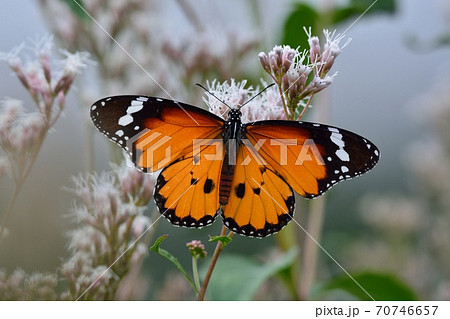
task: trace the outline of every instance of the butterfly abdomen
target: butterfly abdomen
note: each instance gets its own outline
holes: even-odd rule
[[[225,205],[228,203],[228,199],[231,191],[232,182],[234,170],[234,165],[229,164],[229,159],[228,152],[226,152],[223,164],[220,178],[219,197],[219,202],[221,205]]]

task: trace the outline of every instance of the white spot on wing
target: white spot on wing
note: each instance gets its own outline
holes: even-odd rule
[[[129,114],[131,114],[140,111],[143,107],[143,102],[136,101],[132,101],[132,105],[128,107],[126,112]],[[136,104],[139,103],[141,104]]]
[[[339,133],[339,130],[337,128],[329,127],[328,126],[328,130],[331,132]]]
[[[124,131],[122,130],[118,130],[114,133],[118,136],[121,137],[124,135]]]
[[[335,152],[338,158],[342,160],[343,161],[348,161],[350,160],[349,155],[343,148],[338,149],[336,152]]]
[[[335,132],[333,132],[330,137],[331,141],[339,147],[342,148],[345,144],[343,140],[342,139],[343,135]]]
[[[131,115],[127,114],[125,115],[120,118],[119,119],[118,123],[120,126],[124,126],[128,125],[133,122],[133,117]]]
[[[335,153],[337,157],[343,161],[348,161],[350,160],[349,155],[344,149],[345,143],[342,138],[343,138],[342,134],[340,134],[338,129],[329,127],[328,129],[331,133],[332,132],[330,137],[331,141],[339,147],[339,148]]]

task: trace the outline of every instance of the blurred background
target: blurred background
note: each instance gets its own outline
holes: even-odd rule
[[[289,1],[199,1],[179,0],[142,2],[138,1],[84,1],[85,7],[149,73],[171,94],[170,98],[94,23],[68,1],[32,1],[20,0],[3,2],[0,14],[0,52],[8,52],[23,42],[36,41],[46,34],[55,34],[55,47],[72,51],[89,51],[92,62],[78,78],[67,96],[66,108],[45,141],[32,171],[23,187],[8,226],[8,236],[0,242],[0,268],[7,275],[20,268],[27,272],[57,272],[63,260],[70,258],[68,231],[77,227],[77,221],[69,217],[77,202],[71,178],[87,171],[111,171],[109,161],[117,161],[118,156],[105,138],[93,129],[88,117],[88,108],[95,101],[107,95],[132,94],[157,95],[203,106],[202,93],[194,84],[214,80],[247,79],[254,87],[265,74],[258,61],[258,51],[269,52],[276,44],[305,45],[302,26],[314,24],[313,34],[321,35],[321,26],[336,30],[353,39],[337,60],[332,70],[340,72],[329,89],[319,94],[316,108],[322,107],[327,115],[309,115],[311,120],[318,116],[329,124],[347,129],[370,139],[381,150],[381,160],[371,173],[341,184],[325,194],[325,213],[319,241],[326,250],[369,291],[374,279],[397,291],[398,296],[382,296],[378,298],[450,300],[450,181],[450,3],[445,0],[419,1],[379,1],[366,15],[351,25],[372,2],[351,0],[309,2]],[[300,276],[296,271],[300,258],[290,257],[289,248],[296,248],[295,256],[302,256],[305,237],[302,231],[290,224],[288,244],[276,236],[261,240],[235,236],[223,254],[223,268],[218,267],[216,277],[230,279],[211,283],[209,299],[227,299],[241,280],[230,276],[227,264],[267,271],[258,278],[247,277],[255,283],[255,289],[245,295],[231,295],[243,299],[365,299],[354,288],[340,267],[319,249],[314,282],[305,297],[292,292]],[[132,299],[195,299],[184,279],[168,261],[154,253],[147,253],[140,270],[143,285]],[[208,235],[219,235],[221,222],[219,217],[214,225],[201,230],[175,228],[162,218],[155,227],[150,242],[163,234],[170,234],[163,245],[190,270],[190,255],[184,244],[194,239],[202,240],[210,258],[216,244],[208,243]],[[33,102],[5,61],[0,66],[0,98],[13,97],[24,101],[25,109],[33,111]],[[0,212],[4,212],[13,193],[12,181],[5,175],[0,177]],[[298,207],[295,220],[306,227],[311,207],[310,202],[297,197]],[[150,203],[145,214],[151,217],[156,207]],[[58,279],[57,289],[64,289],[64,280]],[[280,267],[270,266],[273,260],[281,262]],[[225,254],[236,258],[227,261]]]

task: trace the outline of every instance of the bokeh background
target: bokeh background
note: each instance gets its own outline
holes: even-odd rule
[[[353,131],[372,140],[381,150],[381,160],[374,170],[359,178],[340,184],[325,195],[325,213],[320,243],[347,271],[363,277],[379,275],[402,291],[410,291],[418,299],[450,299],[450,202],[447,195],[450,187],[450,6],[447,0],[418,1],[396,0],[393,7],[362,17],[345,33],[352,41],[338,58],[333,69],[339,73],[331,87],[322,93],[316,106],[325,108],[327,123]],[[170,1],[151,1],[147,9],[127,18],[123,27],[132,22],[133,27],[117,39],[176,99],[201,105],[202,91],[193,85],[207,80],[248,79],[253,86],[259,84],[258,78],[264,75],[257,58],[258,51],[270,51],[275,44],[283,44],[286,22],[299,5],[296,1]],[[20,267],[28,273],[44,271],[54,273],[69,254],[67,232],[76,227],[76,221],[68,217],[77,198],[68,189],[74,186],[70,178],[91,170],[110,170],[109,162],[118,156],[111,156],[110,144],[97,132],[89,133],[88,108],[92,102],[109,94],[149,94],[168,98],[140,68],[116,46],[113,52],[101,52],[111,65],[120,64],[129,71],[117,80],[105,70],[99,70],[107,62],[92,63],[71,89],[65,111],[46,140],[35,165],[21,193],[9,226],[9,235],[0,243],[0,267],[7,274]],[[38,39],[59,27],[64,29],[65,17],[70,11],[64,1],[34,1],[19,0],[3,2],[0,14],[0,52],[8,52],[23,42]],[[168,261],[157,255],[148,253],[140,270],[144,285],[136,299],[194,299],[184,279]],[[345,273],[319,249],[315,281],[307,299],[355,299],[359,295],[344,287]],[[164,233],[170,235],[163,245],[190,270],[190,256],[184,244],[193,239],[203,240],[210,257],[216,245],[207,242],[209,235],[218,235],[221,225],[220,217],[213,226],[200,230],[175,229],[163,219],[155,227],[152,241]],[[235,264],[250,262],[256,267],[282,255],[280,240],[275,237],[259,240],[236,236],[224,253],[249,259],[235,259]],[[277,269],[258,284],[256,292],[243,297],[249,299],[291,299],[292,295],[283,283],[283,269]],[[0,97],[20,98],[31,112],[32,101],[6,63],[0,64]],[[0,178],[0,212],[4,211],[12,194],[12,184],[6,175]],[[301,225],[307,225],[310,203],[298,198],[299,206],[296,218]],[[346,5],[353,1],[321,1],[309,4],[318,11]],[[88,50],[83,47],[57,37],[55,46],[71,50]],[[202,70],[202,53],[217,55],[219,60]],[[332,26],[341,32],[347,29],[357,16]],[[297,228],[295,237],[300,251],[305,237]],[[115,17],[103,11],[101,23],[108,24]],[[234,282],[231,278],[222,288],[232,291]],[[91,135],[95,151],[92,156],[88,148]],[[95,37],[110,40],[97,28]],[[233,52],[232,42],[238,49],[248,45],[241,53]],[[151,215],[155,208],[152,203],[146,213]],[[219,72],[213,68],[220,64],[225,69]],[[155,38],[145,44],[146,34]],[[104,11],[116,5],[114,0]],[[210,298],[228,298],[219,294]],[[65,286],[62,279],[57,286]]]

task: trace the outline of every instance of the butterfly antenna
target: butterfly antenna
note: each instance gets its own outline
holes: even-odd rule
[[[226,106],[231,110],[232,108],[223,100],[222,100],[216,96],[201,84],[200,83],[196,83],[196,85],[200,87],[204,90],[209,94],[215,98]]]
[[[250,102],[258,96],[260,95],[269,88],[273,86],[274,85],[276,84],[274,83],[273,83],[269,85],[262,90],[257,94],[252,97],[243,104],[242,104],[240,108],[241,108]]]

